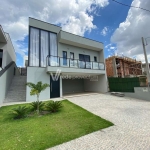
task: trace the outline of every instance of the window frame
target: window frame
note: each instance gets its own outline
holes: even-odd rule
[[[49,52],[48,53],[50,57],[51,53],[50,55],[50,33],[52,33],[56,34],[57,38],[56,37],[57,49],[57,58],[58,56],[58,33],[46,30],[47,29],[44,29],[38,28],[30,25],[28,26],[29,30],[29,34],[28,39],[29,37],[28,42],[29,40],[28,47],[28,66],[33,67],[41,67],[40,56],[41,58],[40,54],[41,56],[41,31],[45,31],[48,32],[48,46],[49,50],[48,48]],[[30,63],[30,37],[31,33],[30,35],[31,31],[31,28],[34,28],[39,30],[39,66],[31,66]]]
[[[97,58],[98,57],[94,56],[94,62],[97,62]]]

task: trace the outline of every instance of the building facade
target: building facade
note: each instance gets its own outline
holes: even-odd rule
[[[105,60],[106,66],[107,77],[135,77],[139,75],[142,75],[142,65],[141,61],[137,61],[134,59],[126,57],[115,56],[111,56],[113,57],[110,57]]]
[[[61,30],[61,27],[44,22],[29,17],[29,48],[28,57],[27,78],[27,82],[37,83],[38,81],[42,81],[43,83],[47,83],[51,86],[45,90],[45,91],[41,93],[40,98],[42,100],[58,97],[61,97],[67,94],[79,93],[88,92],[100,92],[104,93],[107,92],[106,74],[103,48],[103,44],[99,42],[92,40],[76,35],[66,32]],[[35,96],[30,96],[30,89],[31,88],[27,87],[26,97],[26,101],[31,101],[35,100]]]
[[[14,76],[19,75],[19,72],[16,65],[16,56],[15,51],[13,45],[11,41],[11,39],[8,33],[4,32],[2,27],[0,24],[0,103],[1,105],[4,101],[4,99],[5,99],[11,84]]]

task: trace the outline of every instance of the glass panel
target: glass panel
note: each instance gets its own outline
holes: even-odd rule
[[[91,69],[91,62],[86,62],[86,69]]]
[[[30,28],[30,56],[29,60],[30,64],[28,65],[33,66],[39,66],[39,30],[34,28]]]
[[[83,69],[85,69],[85,62],[83,61],[79,61],[79,67]]]
[[[103,63],[99,63],[99,68],[100,70],[104,70],[104,64]]]
[[[60,58],[60,66],[67,67],[69,67],[69,59],[65,58]]]
[[[70,59],[70,67],[73,67],[78,68],[78,60],[76,60]]]
[[[93,69],[99,69],[99,63],[95,62],[93,62]]]
[[[88,55],[84,55],[84,59],[86,62],[90,62],[90,56]]]
[[[57,47],[57,35],[53,33],[50,33],[50,55],[53,56],[58,56]],[[56,57],[51,57],[50,62],[50,64],[51,66],[58,63],[58,58]]]
[[[59,66],[59,58],[56,56],[50,56],[49,58],[50,66]]]
[[[42,67],[46,67],[46,58],[49,54],[48,45],[48,32],[44,31],[41,31],[41,65]]]

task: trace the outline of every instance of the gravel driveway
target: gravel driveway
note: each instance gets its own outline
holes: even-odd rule
[[[73,97],[67,98],[67,99],[76,104],[88,110],[93,113],[114,123],[115,125],[106,129],[92,133],[71,141],[57,146],[50,149],[51,150],[150,150],[150,102],[144,101],[128,98],[117,97],[109,95],[103,94],[93,94],[91,95],[85,96],[85,95],[78,97]]]

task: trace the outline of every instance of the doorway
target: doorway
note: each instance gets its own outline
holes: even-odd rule
[[[60,76],[57,81],[56,78],[52,78],[51,74],[50,76],[50,98],[53,98],[60,97]]]

